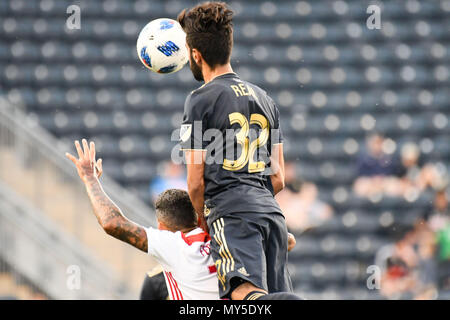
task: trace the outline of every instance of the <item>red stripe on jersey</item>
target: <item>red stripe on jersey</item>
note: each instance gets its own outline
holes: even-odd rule
[[[176,282],[173,277],[171,273],[169,271],[169,275],[171,279],[172,283],[174,286],[174,290],[176,294],[177,298],[177,300],[182,300],[181,294],[177,286]]]
[[[189,236],[187,236],[183,233],[181,233],[181,235],[183,239],[189,246],[193,244],[195,242],[206,242],[210,240],[211,240],[211,238],[209,234],[205,232],[203,232],[201,233]]]
[[[172,299],[174,300],[178,300],[178,296],[175,296],[172,282],[168,272],[165,272],[170,288],[171,294]]]
[[[176,292],[177,292],[177,297],[179,293],[179,300],[184,300],[183,296],[180,289],[179,289],[177,281],[176,281],[171,273],[170,271],[169,274],[174,284]]]
[[[171,285],[173,285],[174,290],[177,296],[177,300],[183,300],[183,294],[181,292],[180,288],[178,288],[178,284],[174,277],[173,276],[171,272],[168,272],[167,275],[171,282]]]

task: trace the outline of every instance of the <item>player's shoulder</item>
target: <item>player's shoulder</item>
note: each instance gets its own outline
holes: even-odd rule
[[[229,101],[227,97],[231,97],[231,92],[229,86],[222,82],[215,80],[203,85],[196,89],[190,92],[187,97],[185,103],[185,111],[189,113],[190,112],[194,112],[199,113],[204,114],[214,109],[217,103],[223,104],[223,101]]]
[[[255,93],[257,93],[262,96],[268,96],[267,91],[262,88],[259,86],[249,81],[240,79],[244,84],[252,88],[253,89]]]
[[[217,98],[218,93],[213,86],[207,84],[200,87],[190,92],[187,97],[185,103],[186,108],[192,108],[194,105],[197,109],[202,106],[206,108],[212,104]]]
[[[198,88],[194,90],[188,95],[188,99],[197,100],[201,100],[201,99],[205,100],[216,99],[225,92],[229,91],[229,88],[226,83],[223,82],[218,80],[214,80],[206,84],[204,84]]]
[[[270,104],[275,105],[275,103],[273,99],[271,97],[266,90],[257,85],[253,83],[248,81],[244,81],[246,85],[252,88],[259,100],[261,100],[268,101]]]
[[[157,228],[151,227],[147,227],[149,228],[145,228],[145,230],[147,234],[148,238],[150,236],[153,238],[164,239],[173,238],[173,239],[177,238],[177,237],[176,233],[168,230],[162,230]]]

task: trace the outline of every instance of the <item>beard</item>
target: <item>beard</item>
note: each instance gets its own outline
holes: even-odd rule
[[[195,79],[200,82],[204,80],[201,66],[196,63],[192,55],[192,51],[191,49],[190,56],[190,68]]]

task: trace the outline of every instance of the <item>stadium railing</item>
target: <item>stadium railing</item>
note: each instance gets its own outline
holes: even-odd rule
[[[0,181],[0,258],[14,268],[14,272],[30,280],[48,296],[55,299],[108,299],[133,298],[133,293],[125,289],[123,283],[115,277],[109,266],[99,260],[76,239],[64,232],[44,214],[29,204]]]
[[[109,237],[101,230],[93,213],[83,186],[72,163],[64,157],[65,152],[75,153],[73,147],[64,144],[42,128],[21,110],[20,106],[14,105],[4,98],[0,97],[0,180],[11,189],[24,198],[34,207],[47,215],[64,232],[80,241],[81,244],[88,248],[115,273],[116,277],[125,287],[124,291],[134,291],[137,298],[137,291],[147,270],[154,266],[155,262],[143,253],[130,246]],[[101,179],[105,190],[112,199],[122,210],[127,217],[136,222],[145,226],[155,226],[155,221],[154,211],[142,201],[133,194],[124,189],[107,176],[105,171]]]

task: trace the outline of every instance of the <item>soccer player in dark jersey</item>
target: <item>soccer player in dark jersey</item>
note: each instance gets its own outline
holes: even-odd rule
[[[169,300],[169,295],[164,275],[164,271],[160,265],[158,265],[153,269],[146,274],[141,290],[140,295],[140,300]]]
[[[282,211],[273,196],[284,188],[284,165],[282,136],[280,131],[279,112],[273,100],[260,88],[239,78],[233,71],[230,62],[233,40],[232,11],[223,2],[206,2],[179,13],[178,20],[186,33],[187,48],[190,54],[190,68],[196,80],[204,81],[204,85],[190,93],[186,100],[183,120],[180,131],[180,141],[187,165],[188,192],[195,209],[203,218],[202,225],[212,234],[211,253],[216,265],[221,298],[242,299],[301,299],[292,293],[292,285],[287,268],[288,234]]]

